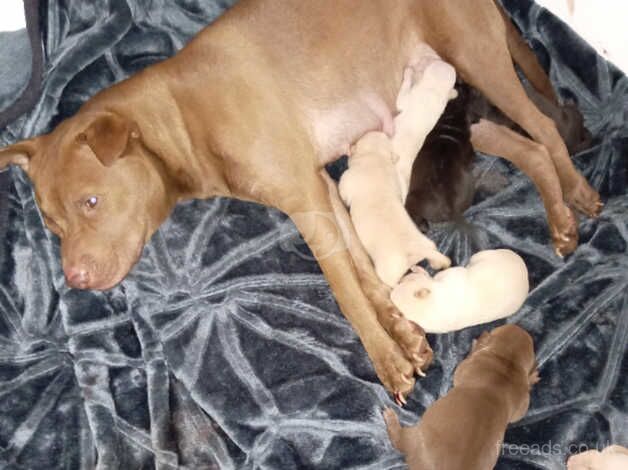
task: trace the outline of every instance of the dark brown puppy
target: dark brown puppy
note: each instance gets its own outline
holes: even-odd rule
[[[526,331],[515,325],[506,325],[484,333],[474,342],[470,355],[458,365],[454,375],[454,386],[445,397],[438,400],[425,412],[418,425],[402,428],[395,413],[390,409],[385,410],[384,416],[393,445],[403,453],[411,470],[490,470],[496,465],[507,425],[520,419],[526,414],[529,404],[529,392],[532,385],[538,381],[533,341]]]
[[[439,222],[457,219],[471,205],[475,191],[475,183],[472,171],[474,152],[471,142],[469,105],[471,87],[459,81],[455,87],[458,93],[457,97],[449,102],[445,110],[432,131],[428,135],[413,164],[408,194],[405,203],[407,212],[421,230],[426,232],[429,222]]]
[[[484,119],[527,136],[525,132],[496,108],[479,92],[463,82],[459,82],[456,86],[458,97],[450,101],[443,114],[427,138],[413,165],[409,191],[405,204],[406,210],[421,230],[426,231],[429,223],[441,222],[461,219],[463,213],[472,203],[476,188],[476,184],[472,171],[474,149],[471,140],[471,123]],[[576,106],[570,103],[559,105],[546,98],[524,82],[526,93],[544,114],[553,119],[559,132],[564,140],[571,155],[587,148],[591,142],[591,135],[584,126],[583,118]],[[494,138],[505,138],[500,134]]]

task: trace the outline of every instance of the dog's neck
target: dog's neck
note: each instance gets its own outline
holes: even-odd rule
[[[159,173],[167,176],[164,182],[176,195],[176,201],[197,198],[202,199],[217,196],[230,196],[231,192],[224,176],[221,159],[216,156],[208,146],[208,140],[199,141],[197,132],[190,128],[186,119],[191,115],[182,113],[179,100],[174,97],[181,83],[189,82],[183,77],[170,76],[163,73],[153,73],[162,64],[157,64],[136,75],[105,90],[86,103],[83,109],[88,110],[106,109],[127,117],[136,123],[140,130],[143,144],[149,151],[153,166],[160,169]]]

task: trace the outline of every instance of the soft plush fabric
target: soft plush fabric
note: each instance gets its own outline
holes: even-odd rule
[[[8,209],[0,223],[8,229],[0,244],[0,467],[8,469],[212,469],[360,468],[378,470],[403,468],[403,461],[388,442],[380,409],[392,405],[356,336],[340,312],[314,260],[286,216],[262,206],[223,199],[182,203],[145,248],[141,261],[121,285],[105,293],[68,290],[60,269],[58,240],[44,228],[28,178],[13,168],[1,201]],[[626,344],[628,336],[628,200],[626,190],[628,79],[602,60],[552,16],[527,0],[505,0],[505,5],[543,60],[561,96],[576,99],[596,140],[593,149],[576,157],[576,162],[607,202],[600,219],[580,222],[581,244],[565,262],[554,256],[540,199],[528,180],[505,162],[483,157],[476,162],[483,189],[466,215],[471,227],[436,226],[430,234],[458,264],[466,261],[474,249],[505,247],[517,251],[529,265],[532,291],[523,309],[511,319],[529,330],[536,342],[542,381],[533,390],[529,414],[508,431],[499,469],[562,469],[571,445],[606,447],[608,442],[628,445],[628,398]],[[229,6],[228,0],[66,0],[48,2],[46,49],[48,54],[42,95],[33,111],[0,130],[1,145],[49,130],[100,89],[176,52],[191,36]],[[401,417],[406,424],[418,420],[423,410],[450,387],[452,371],[485,326],[430,338],[437,357],[426,378],[419,381]]]

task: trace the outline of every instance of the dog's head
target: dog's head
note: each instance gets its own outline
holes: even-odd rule
[[[101,290],[111,288],[122,280],[139,258],[145,243],[169,213],[175,202],[166,190],[165,174],[156,158],[143,143],[141,131],[135,123],[111,112],[85,112],[65,121],[49,134],[17,143],[0,151],[0,168],[12,164],[20,165],[27,173],[34,184],[36,198],[46,225],[60,238],[63,268],[68,285],[75,288]]]
[[[538,379],[538,375],[536,371],[536,361],[532,337],[522,328],[513,324],[508,324],[495,328],[489,332],[485,331],[480,337],[473,341],[471,357],[479,351],[487,351],[495,355],[521,367],[528,375],[532,384]]]

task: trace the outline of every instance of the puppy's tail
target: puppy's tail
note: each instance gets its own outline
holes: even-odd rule
[[[523,38],[501,5],[495,1],[496,6],[503,18],[506,29],[507,46],[515,63],[521,68],[525,76],[535,89],[553,103],[558,105],[559,101],[547,74],[540,64],[535,54]]]

